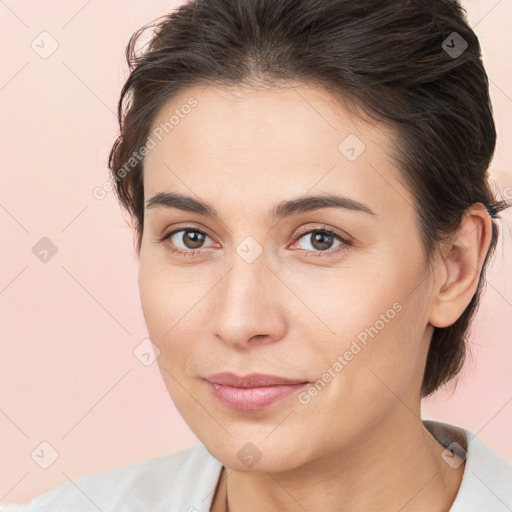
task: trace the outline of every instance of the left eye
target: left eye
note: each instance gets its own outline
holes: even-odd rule
[[[302,234],[298,239],[299,243],[299,248],[309,250],[324,252],[339,247],[345,240],[339,235],[333,232],[325,230],[312,230]],[[332,246],[337,241],[339,245]],[[302,245],[300,241],[306,241]]]

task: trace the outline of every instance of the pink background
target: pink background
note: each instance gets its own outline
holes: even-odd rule
[[[3,141],[2,186],[0,197],[3,249],[1,253],[0,301],[2,328],[0,426],[0,503],[21,502],[71,479],[112,469],[143,459],[180,450],[198,442],[176,410],[168,396],[155,363],[146,367],[132,353],[147,334],[138,296],[137,263],[130,230],[112,192],[102,200],[94,199],[91,190],[107,181],[106,157],[117,131],[115,108],[121,86],[127,74],[123,51],[130,35],[139,27],[179,5],[178,1],[126,2],[47,1],[38,3],[9,0],[0,3],[0,37],[4,52],[0,78],[1,132]],[[458,424],[474,431],[493,450],[512,461],[512,276],[511,211],[503,212],[503,235],[472,335],[473,360],[467,363],[455,394],[444,392],[424,402],[424,416]],[[470,22],[481,39],[499,135],[497,154],[492,166],[493,179],[503,195],[512,201],[512,146],[503,142],[512,140],[512,1],[463,0]],[[31,251],[40,238],[48,237],[59,251],[44,264]],[[41,468],[52,452],[39,445],[46,440],[58,453],[58,458],[46,469]],[[30,45],[42,52],[50,49],[56,40],[59,48],[48,58],[42,58]]]

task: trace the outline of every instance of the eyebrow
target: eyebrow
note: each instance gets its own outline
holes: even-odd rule
[[[353,211],[363,212],[372,215],[377,215],[368,206],[360,202],[341,195],[329,194],[324,194],[313,196],[303,196],[295,199],[282,201],[276,204],[269,212],[269,216],[272,221],[276,221],[295,214],[304,213],[318,210],[324,208],[341,208]],[[149,199],[146,203],[146,209],[158,207],[175,208],[212,218],[220,219],[218,211],[211,205],[193,197],[174,192],[160,192]]]

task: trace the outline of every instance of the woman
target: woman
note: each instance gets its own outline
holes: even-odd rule
[[[145,28],[134,34],[126,51],[131,71],[118,103],[121,134],[113,146],[109,163],[117,195],[134,220],[142,308],[163,378],[177,409],[202,443],[192,448],[65,484],[21,506],[6,506],[3,510],[143,510],[236,512],[269,511],[512,511],[512,467],[465,428],[421,419],[421,400],[457,376],[464,361],[466,335],[477,306],[486,268],[498,238],[497,217],[506,204],[496,199],[488,182],[488,168],[495,146],[496,134],[479,44],[456,1],[394,0],[196,0],[160,20],[148,47],[138,54],[134,48]]]

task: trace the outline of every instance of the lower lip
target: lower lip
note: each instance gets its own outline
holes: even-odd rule
[[[246,388],[240,388],[217,384],[206,381],[210,392],[224,405],[234,409],[249,411],[258,411],[266,408],[278,401],[289,397],[297,393],[309,383],[305,383],[290,385],[279,385],[258,387]]]

